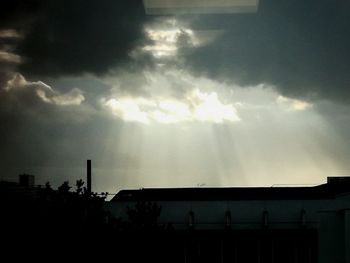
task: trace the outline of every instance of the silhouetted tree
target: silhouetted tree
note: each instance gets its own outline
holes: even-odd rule
[[[76,181],[76,187],[75,191],[71,191],[72,188],[67,180],[54,191],[48,182],[43,189],[40,189],[39,202],[40,217],[42,224],[48,229],[59,234],[78,232],[83,234],[89,232],[96,232],[106,228],[106,218],[107,214],[103,207],[104,201],[107,196],[107,192],[100,195],[96,193],[89,194],[84,186],[84,182],[81,179]]]
[[[79,195],[84,193],[84,189],[83,187],[84,183],[82,179],[80,179],[76,181],[76,193]]]
[[[71,187],[69,186],[69,182],[67,181],[65,181],[62,185],[58,187],[58,191],[61,193],[66,194],[70,191]]]

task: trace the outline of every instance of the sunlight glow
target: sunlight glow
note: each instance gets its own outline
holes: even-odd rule
[[[221,123],[226,120],[229,121],[238,121],[241,119],[237,115],[236,109],[230,104],[226,105],[221,103],[216,92],[209,93],[202,93],[197,89],[193,91],[191,98],[190,96],[190,101],[195,102],[197,105],[194,110],[194,114],[195,118],[201,121],[207,121],[217,123]],[[194,100],[198,100],[197,102]]]
[[[144,83],[137,94],[124,92],[131,85],[117,78],[109,79],[109,84],[115,88],[103,99],[101,104],[107,114],[112,115],[116,127],[123,127],[111,137],[119,136],[118,147],[118,154],[131,156],[135,160],[130,169],[119,171],[127,177],[126,181],[136,183],[138,187],[185,187],[192,187],[204,182],[209,186],[248,185],[253,186],[292,183],[316,183],[326,174],[344,169],[334,157],[341,147],[341,139],[337,139],[336,134],[311,103],[286,97],[272,86],[262,83],[256,86],[242,87],[237,84],[229,84],[212,80],[205,76],[194,76],[183,70],[158,69],[157,71],[143,71]],[[334,153],[330,153],[325,148],[334,149]],[[129,149],[131,144],[135,145],[133,149]],[[328,134],[333,134],[330,140]]]

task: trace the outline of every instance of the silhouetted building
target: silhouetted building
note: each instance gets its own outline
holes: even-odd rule
[[[139,202],[154,202],[162,208],[158,223],[160,227],[170,226],[176,234],[172,234],[170,254],[171,262],[260,262],[288,262],[292,263],[305,262],[309,263],[314,262],[324,263],[329,262],[350,262],[350,177],[329,177],[326,184],[310,187],[272,187],[212,188],[185,188],[122,190],[106,205],[111,214],[122,221],[128,222],[128,208],[133,207]]]
[[[36,201],[37,198],[39,193],[40,187],[35,185],[35,179],[34,175],[25,174],[21,174],[20,176],[19,174],[19,181],[17,182],[0,181],[0,196],[2,201],[12,202],[19,201],[23,201],[27,202],[32,201]]]
[[[14,182],[0,181],[0,207],[1,211],[0,222],[0,230],[5,239],[11,237],[17,237],[18,240],[22,240],[25,236],[24,233],[30,231],[34,231],[38,217],[37,215],[38,199],[40,195],[40,187],[34,185],[34,175],[23,174],[19,176],[19,182]],[[19,233],[24,236],[19,237]]]
[[[35,179],[34,175],[26,174],[22,174],[20,175],[19,176],[19,185],[26,187],[33,187],[35,184]]]

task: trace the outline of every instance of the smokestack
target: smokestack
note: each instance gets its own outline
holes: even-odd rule
[[[91,194],[91,160],[87,160],[87,192],[90,197]]]

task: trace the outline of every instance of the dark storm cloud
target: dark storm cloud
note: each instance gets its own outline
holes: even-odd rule
[[[10,75],[7,71],[0,71],[0,88],[4,87],[9,79],[10,79],[11,76]],[[1,67],[1,62],[0,65]]]
[[[0,5],[0,29],[8,29],[9,27],[15,29],[23,29],[28,28],[40,13],[43,9],[46,1],[40,0],[3,0]]]
[[[23,33],[24,37],[17,46],[16,53],[25,59],[20,66],[20,72],[27,76],[34,76],[38,77],[49,76],[72,75],[88,72],[99,74],[103,74],[111,68],[128,60],[130,51],[138,44],[145,40],[143,33],[143,26],[146,18],[141,0],[104,0],[100,1],[92,0],[48,0],[14,1],[5,1],[1,13],[2,21],[0,25],[3,28],[13,28]]]
[[[191,55],[187,56],[187,61],[192,71],[200,74],[205,73],[211,77],[229,81],[233,81],[242,85],[253,85],[261,83],[268,83],[276,86],[283,95],[308,99],[326,98],[344,102],[350,99],[350,7],[350,2],[346,0],[333,1],[329,0],[315,0],[302,1],[280,0],[262,0],[257,14],[224,15],[216,16],[202,16],[193,22],[193,29],[225,29],[225,33],[212,44],[202,47],[193,49]]]

